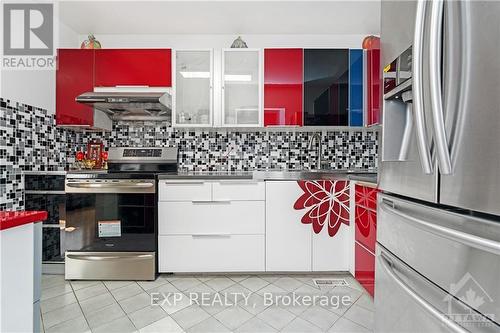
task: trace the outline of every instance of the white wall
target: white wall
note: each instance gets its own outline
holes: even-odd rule
[[[0,97],[46,109],[50,112],[55,112],[55,70],[1,70],[0,81]],[[56,39],[57,43],[56,48],[61,48],[65,47],[70,48],[78,47],[79,38],[76,32],[71,29],[60,21],[57,28],[59,33]]]

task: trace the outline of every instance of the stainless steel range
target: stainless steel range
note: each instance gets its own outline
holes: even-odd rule
[[[156,274],[157,224],[157,173],[177,173],[177,148],[109,148],[108,172],[69,172],[66,179],[65,188],[67,196],[66,202],[65,279],[141,280],[153,280]]]

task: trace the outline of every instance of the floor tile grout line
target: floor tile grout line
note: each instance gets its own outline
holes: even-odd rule
[[[90,325],[84,313],[79,300],[76,295],[75,291],[72,284],[71,285],[71,280],[66,280],[64,281],[68,281],[69,284],[73,294],[79,307],[83,317],[88,326],[89,330],[91,330]],[[62,322],[58,324],[57,325],[61,324],[68,321],[75,319],[76,318],[73,318]],[[54,326],[48,327],[50,328],[56,326],[56,325],[52,325]],[[73,304],[75,303],[72,303],[69,305]],[[44,326],[44,330],[45,332],[45,328]],[[82,289],[84,289],[83,287]]]
[[[359,296],[357,300],[351,304],[342,315],[341,318],[343,318],[352,322],[369,330],[373,330],[373,328],[369,328],[362,324],[358,322],[348,318],[349,317],[345,317],[345,315],[354,305],[357,301],[362,295],[360,296]],[[361,308],[373,313],[374,312],[369,310],[362,307],[361,307]],[[359,304],[358,307],[360,307]]]
[[[123,312],[125,317],[129,320],[137,331],[139,331],[135,324],[130,318],[127,313],[108,287],[103,283],[106,289],[107,289],[111,296],[115,301]],[[142,287],[135,281],[133,282],[140,286],[138,287],[142,289]],[[121,317],[119,318],[114,318],[116,319],[120,319]],[[117,288],[115,289],[119,289],[121,288]],[[133,283],[129,284],[132,285]],[[130,296],[132,297],[136,296],[134,295],[135,296]],[[125,285],[124,287],[126,287]],[[141,309],[143,309],[142,307]],[[101,326],[103,326],[102,324]]]
[[[371,332],[373,331],[373,328],[369,328],[365,326],[360,323],[346,317],[341,317],[340,319],[339,317],[339,321],[341,318],[357,325],[362,327],[367,330]]]
[[[76,299],[76,295],[72,292],[74,291],[69,291],[69,292],[56,296],[47,299],[41,300],[40,299],[40,304],[43,302],[53,299],[57,297],[63,296],[69,294],[73,294],[74,298],[75,296],[75,301]],[[70,303],[60,306],[56,307],[56,308],[49,310],[51,311],[47,311],[44,313],[43,314],[42,309],[40,309],[41,314],[43,315],[46,313],[61,309],[63,307],[68,306],[72,304],[76,303],[76,300],[75,302]],[[42,293],[43,295],[43,290]]]
[[[185,277],[190,277],[200,282],[191,288],[203,287],[209,289],[211,293],[220,293],[230,288],[238,287],[248,291],[250,295],[255,294],[258,296],[263,297],[258,292],[270,285],[284,290],[288,294],[292,293],[302,286],[307,286],[315,288],[305,281],[294,278],[294,276],[284,275],[279,277],[271,282],[258,275],[251,275],[239,281],[232,280],[229,275],[211,276],[209,280],[202,281],[198,276],[188,275]],[[360,290],[353,285],[349,285],[348,288],[359,293],[358,297],[345,309],[342,314],[332,311],[332,313],[338,316],[338,317],[328,329],[331,329],[340,318],[344,318],[346,320],[369,330],[370,328],[354,320],[352,320],[345,316],[350,309],[355,305],[360,308],[367,311],[372,312],[372,310],[358,304],[358,303],[365,295],[369,295],[364,291]],[[252,277],[257,277],[265,281],[266,285],[255,291],[250,290],[240,283]],[[234,283],[224,289],[218,291],[212,288],[206,283],[216,278],[227,278]],[[291,290],[284,289],[274,283],[284,277],[289,277],[301,283],[301,285]],[[246,323],[254,318],[261,320],[258,315],[266,310],[270,307],[263,308],[259,313],[252,313],[241,305],[243,300],[240,302],[235,302],[234,306],[241,308],[244,312],[249,314],[249,318],[238,325],[237,330]],[[227,308],[212,314],[200,306],[201,309],[209,316],[200,322],[186,329],[188,330],[206,320],[212,318],[229,330],[233,331],[215,316],[227,309]],[[307,309],[298,314],[292,312],[285,308],[279,307],[284,311],[289,312],[293,318],[289,320],[285,327],[288,325],[298,317],[305,320],[315,327],[321,328],[311,321],[301,316]],[[76,296],[76,291],[70,280],[69,282],[71,291],[54,297],[62,296],[66,294],[72,293],[75,298],[87,324],[90,327],[89,323],[81,305],[80,301]],[[122,318],[127,317],[130,321],[130,318],[109,288],[103,281],[96,281],[104,285],[106,292],[110,293],[113,299],[119,306],[125,315]],[[147,290],[136,281],[122,287],[127,287],[134,283],[138,285],[141,291],[140,293],[144,292],[149,295],[148,290],[155,288],[154,287]],[[166,313],[166,317],[169,317],[183,330],[186,330],[172,317],[177,311],[171,314]],[[157,287],[160,287],[164,285],[169,284],[176,288],[171,282],[165,279],[165,282]],[[189,287],[180,293],[186,294],[190,292]],[[163,317],[145,326],[146,327],[157,322],[165,317]],[[42,313],[42,327],[45,328],[43,315]],[[80,290],[91,287],[96,285],[91,285],[77,290]],[[73,319],[70,319],[57,324],[58,325]],[[137,329],[136,325],[132,321],[133,327]],[[341,286],[337,286],[331,289],[334,290]],[[125,299],[131,298],[137,295],[133,295]],[[329,310],[329,308],[321,307],[324,309]],[[118,320],[120,318],[116,318],[113,320]],[[277,330],[280,331],[284,329],[284,328]],[[163,309],[162,307],[163,312],[167,312]],[[137,311],[146,307],[136,310]],[[320,290],[322,288],[316,288]],[[178,311],[184,310],[184,308]]]

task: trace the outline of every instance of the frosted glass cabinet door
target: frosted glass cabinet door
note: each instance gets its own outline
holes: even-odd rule
[[[209,50],[179,50],[175,52],[175,84],[173,124],[177,126],[187,126],[191,127],[202,126],[212,126],[212,52]]]
[[[232,49],[223,51],[223,67],[222,90],[223,94],[222,99],[223,106],[222,111],[222,124],[225,126],[260,126],[261,122],[261,86],[260,51],[251,49]]]

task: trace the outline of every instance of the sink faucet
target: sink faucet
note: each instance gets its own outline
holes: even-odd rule
[[[317,169],[321,169],[322,161],[322,148],[321,135],[318,131],[311,136],[311,137],[308,144],[308,150],[312,150],[313,148],[314,141],[316,141],[318,145],[317,154]]]

